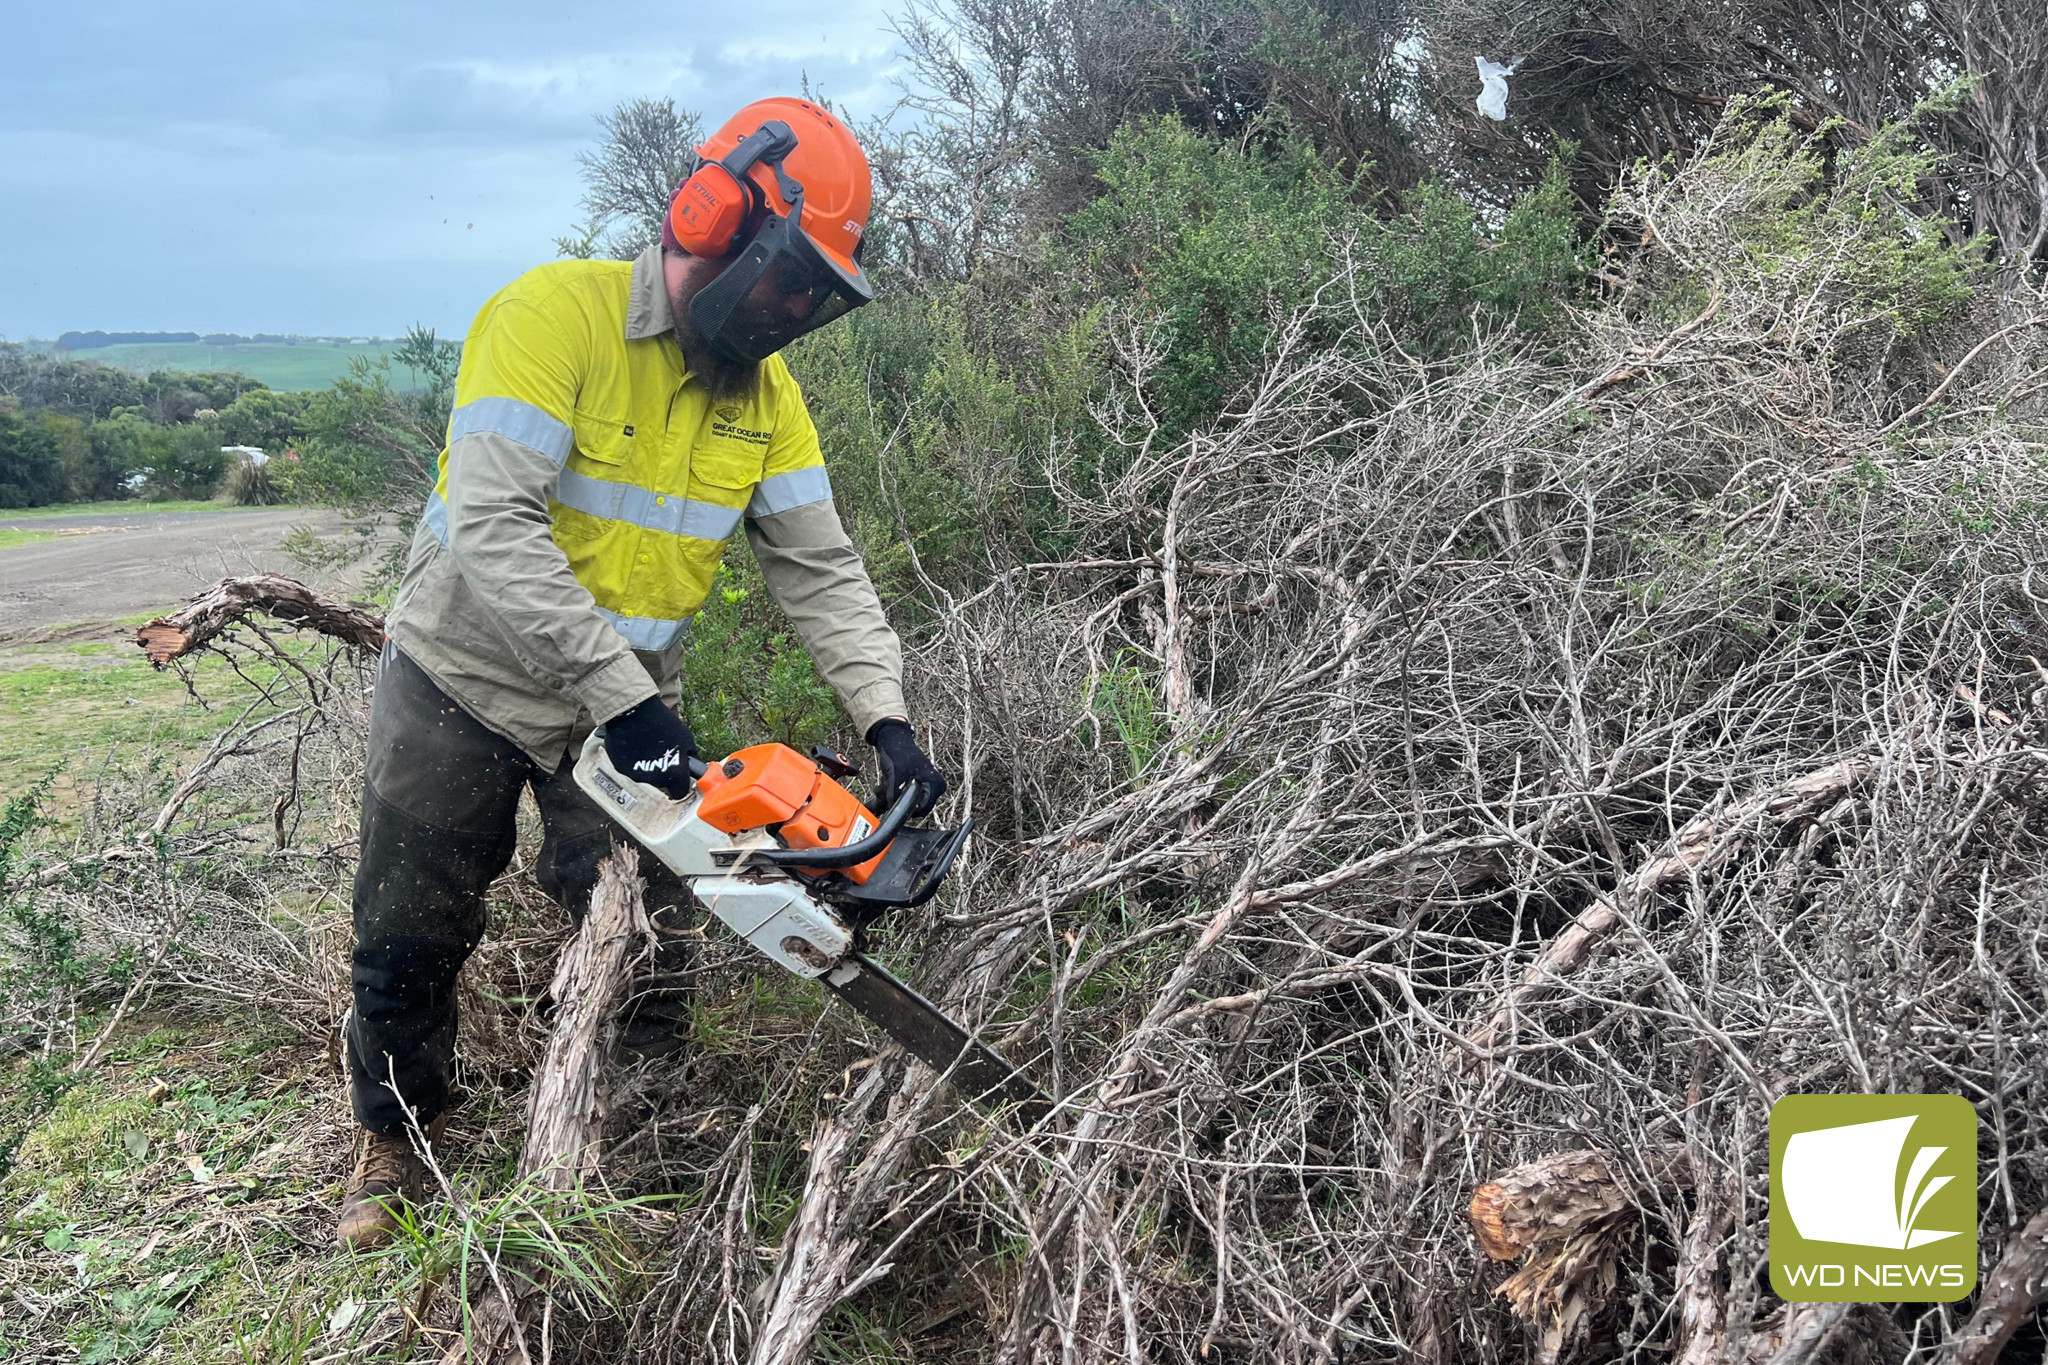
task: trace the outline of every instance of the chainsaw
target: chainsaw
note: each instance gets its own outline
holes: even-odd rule
[[[585,743],[573,773],[578,785],[644,847],[679,876],[714,916],[762,954],[798,977],[816,980],[975,1100],[1014,1106],[1026,1123],[1036,1123],[1052,1106],[1043,1091],[970,1032],[863,952],[865,930],[888,910],[922,905],[935,894],[972,829],[971,817],[955,829],[906,827],[922,789],[912,784],[879,819],[838,781],[858,772],[847,758],[821,746],[808,757],[777,742],[745,748],[715,765],[689,760],[696,789],[680,800],[622,774],[610,761],[598,732]]]

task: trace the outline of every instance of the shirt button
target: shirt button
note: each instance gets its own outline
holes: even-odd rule
[[[655,500],[658,507],[665,505],[667,500],[665,496],[658,495]]]
[[[643,553],[639,557],[639,562],[643,564],[651,563],[651,554]]]

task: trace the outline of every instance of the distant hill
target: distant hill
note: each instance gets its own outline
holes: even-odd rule
[[[231,334],[67,332],[52,342],[28,342],[28,348],[119,367],[139,373],[160,369],[241,373],[276,390],[322,389],[347,372],[351,361],[360,355],[374,361],[400,345],[396,339],[283,336],[268,334],[247,337]],[[398,388],[414,387],[421,381],[402,368],[391,377]]]
[[[200,334],[189,332],[108,332],[96,331],[66,331],[55,340],[54,349],[58,351],[92,350],[124,345],[175,344],[201,343],[216,346],[257,345],[343,345],[386,344],[388,339],[372,337],[304,336],[293,334],[257,334],[252,336],[224,333]]]

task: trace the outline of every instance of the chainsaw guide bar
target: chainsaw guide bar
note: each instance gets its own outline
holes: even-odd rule
[[[853,952],[820,979],[822,984],[879,1027],[907,1051],[946,1077],[962,1094],[981,1103],[1016,1104],[1019,1120],[1033,1127],[1052,1111],[1051,1099],[1019,1071],[903,981],[861,953]]]

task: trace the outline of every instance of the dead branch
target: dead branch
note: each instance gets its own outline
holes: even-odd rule
[[[862,1248],[862,1230],[845,1216],[851,1193],[846,1168],[852,1145],[874,1103],[896,1077],[892,1068],[871,1068],[841,1114],[820,1122],[811,1141],[810,1162],[800,1207],[766,1288],[766,1305],[748,1357],[751,1365],[800,1365],[811,1358],[818,1328],[832,1308],[842,1301],[854,1276],[855,1259]]]
[[[1981,1286],[1976,1309],[1953,1343],[1951,1359],[1958,1365],[1990,1365],[1998,1359],[2006,1343],[2048,1296],[2048,1207],[2036,1213],[2013,1238],[1996,1267]]]
[[[385,640],[383,617],[363,607],[330,598],[293,579],[272,573],[222,579],[174,613],[154,619],[137,629],[134,637],[153,665],[161,667],[194,651],[254,611],[288,623],[307,626],[366,652],[380,651]]]
[[[1468,1036],[1473,1057],[1487,1057],[1516,1021],[1539,998],[1581,968],[1624,920],[1643,913],[1658,890],[1679,879],[1712,875],[1749,840],[1829,810],[1874,770],[1867,759],[1846,759],[1785,782],[1729,808],[1704,812],[1690,821],[1669,844],[1669,851],[1642,865],[1612,892],[1598,898],[1562,933],[1545,946],[1481,1027]]]
[[[580,1188],[597,1174],[599,1147],[606,1107],[606,1062],[618,1005],[629,993],[635,944],[645,942],[651,930],[645,910],[636,847],[622,843],[603,861],[583,924],[558,959],[551,989],[558,1011],[544,1057],[532,1085],[528,1130],[518,1168],[519,1177],[556,1192]],[[447,1365],[468,1359],[483,1365],[502,1365],[527,1356],[525,1337],[541,1323],[551,1304],[547,1274],[529,1265],[505,1264],[501,1273],[519,1287],[514,1293],[484,1292],[474,1303],[469,1341],[452,1349]]]
[[[558,1010],[548,1047],[534,1081],[528,1131],[518,1170],[559,1191],[580,1186],[596,1174],[599,1138],[606,1110],[603,1081],[610,1034],[619,1003],[627,997],[635,944],[645,942],[652,931],[643,905],[637,848],[622,842],[602,864],[582,928],[558,960],[551,989]]]

